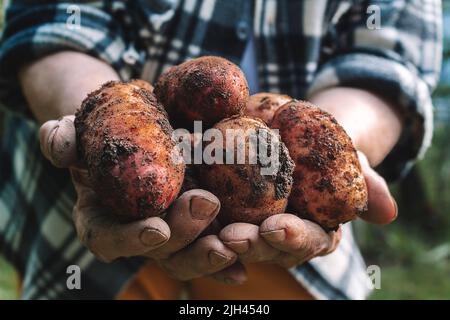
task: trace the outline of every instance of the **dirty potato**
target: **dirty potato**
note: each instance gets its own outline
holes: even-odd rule
[[[152,87],[140,80],[127,83],[115,82],[108,82],[99,89],[89,94],[76,114],[75,123],[77,138],[77,143],[80,155],[87,165],[93,187],[102,202],[124,220],[133,220],[161,214],[172,202],[177,196],[183,181],[184,173],[184,164],[181,157],[176,157],[175,145],[171,138],[172,128],[168,122],[167,115],[162,105],[158,103],[154,95],[148,89]]]
[[[249,96],[247,81],[238,66],[223,58],[212,56],[206,56],[187,61],[171,68],[160,76],[155,86],[154,94],[168,111],[171,122],[175,127],[192,128],[194,120],[202,121],[204,127],[208,127],[225,118],[242,113]]]
[[[216,148],[213,155],[220,154],[223,159],[222,164],[218,163],[208,164],[201,166],[199,179],[203,187],[216,195],[221,202],[221,210],[219,214],[219,220],[224,225],[234,222],[242,222],[259,224],[269,216],[284,212],[292,184],[292,175],[294,164],[289,155],[287,148],[281,141],[276,133],[266,126],[264,122],[258,119],[241,116],[236,116],[220,121],[213,128],[219,130],[223,138],[221,142],[214,141]],[[257,154],[256,150],[264,149],[263,145],[267,146],[265,154],[270,161],[262,161],[263,153]],[[244,156],[239,161],[238,152],[244,152]],[[227,161],[227,155],[234,158],[231,162]],[[255,140],[255,133],[261,139]],[[264,168],[273,170],[263,171]]]
[[[272,121],[273,116],[277,109],[286,103],[292,100],[292,98],[286,95],[277,94],[275,93],[261,92],[250,96],[245,108],[244,114],[253,117],[260,118],[268,124]]]
[[[290,204],[299,216],[316,222],[328,230],[336,229],[340,224],[354,219],[367,209],[367,189],[355,149],[350,138],[343,129],[332,116],[308,102],[294,100],[277,109],[270,127],[279,130],[282,140],[286,145],[292,158],[295,162],[294,180],[290,200]]]

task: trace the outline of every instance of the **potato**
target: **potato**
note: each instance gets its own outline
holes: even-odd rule
[[[133,79],[135,80],[131,80],[130,83],[139,87],[152,93],[153,93],[154,89],[154,87],[148,82],[144,80],[140,79]]]
[[[221,121],[213,127],[222,133],[223,141],[218,142],[214,141],[209,144],[213,143],[218,147],[213,154],[217,155],[218,150],[223,150],[223,164],[215,163],[209,165],[205,164],[200,167],[199,179],[203,187],[217,196],[221,202],[221,210],[218,217],[223,225],[234,222],[242,222],[259,224],[268,217],[275,214],[283,213],[286,207],[292,184],[292,175],[294,164],[285,145],[281,141],[276,133],[266,126],[264,122],[258,119],[241,116],[235,116]],[[269,168],[268,162],[264,163],[260,155],[258,155],[257,161],[251,162],[252,156],[256,156],[255,148],[250,148],[252,130],[261,134],[265,133],[272,142],[279,141],[271,148],[277,148],[279,155],[271,164],[279,163],[278,169],[268,174],[260,170],[263,168]],[[233,137],[227,135],[226,130],[241,130],[241,132],[235,131],[245,144],[233,143]],[[237,154],[238,150],[245,150],[245,156],[239,165]],[[234,154],[234,163],[226,164],[226,154]],[[259,148],[263,143],[258,143]]]
[[[295,209],[299,216],[316,222],[327,230],[334,230],[342,223],[352,220],[362,213],[367,210],[367,189],[355,149],[350,138],[343,129],[332,116],[308,102],[294,100],[284,105],[275,113],[271,127],[279,130],[282,140],[286,145],[292,158],[295,162],[294,181],[290,200],[290,205]]]
[[[245,108],[244,114],[253,117],[260,118],[268,124],[272,121],[273,116],[277,109],[286,103],[293,99],[290,96],[273,93],[261,92],[250,96]]]
[[[163,104],[169,114],[171,122],[175,127],[192,128],[194,120],[202,121],[204,127],[208,127],[225,118],[242,113],[249,96],[248,86],[242,71],[234,64],[223,58],[211,56],[206,56],[191,60],[171,68],[160,76],[155,86],[154,92],[159,101]]]
[[[183,181],[184,173],[184,164],[181,158],[173,157],[176,153],[175,145],[171,138],[172,128],[169,124],[165,110],[157,101],[153,94],[144,88],[152,88],[140,81],[127,83],[115,82],[108,82],[99,89],[89,94],[76,114],[75,123],[79,153],[86,163],[94,189],[103,203],[108,206],[123,220],[133,220],[161,214],[172,202],[177,196]]]

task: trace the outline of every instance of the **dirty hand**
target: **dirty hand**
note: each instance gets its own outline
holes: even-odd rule
[[[260,226],[244,223],[232,223],[221,230],[219,237],[225,244],[239,255],[239,262],[244,263],[269,262],[288,268],[304,263],[315,257],[329,254],[335,250],[341,238],[341,229],[334,231],[327,232],[316,223],[302,219],[292,214],[285,213],[272,216],[266,219]],[[358,154],[368,189],[369,203],[369,210],[361,217],[369,222],[383,224],[391,222],[397,214],[397,210],[386,183],[370,166],[364,154],[360,152]]]
[[[87,171],[77,157],[75,128],[73,121],[75,116],[67,116],[57,120],[52,120],[43,124],[40,130],[40,143],[43,154],[57,167],[70,169],[72,180],[78,196],[73,212],[73,218],[76,230],[81,242],[89,248],[100,261],[110,262],[120,257],[143,256],[154,259],[173,277],[180,280],[187,280],[207,275],[211,275],[218,280],[226,280],[220,271],[233,264],[238,256],[224,244],[215,234],[197,238],[215,218],[220,208],[220,203],[214,195],[204,190],[196,189],[185,192],[173,203],[166,213],[164,220],[159,217],[151,217],[146,219],[124,224],[118,222],[108,208],[102,206],[90,184]],[[236,277],[240,277],[243,272],[242,268],[237,268]],[[226,269],[227,275],[233,276],[233,271]]]

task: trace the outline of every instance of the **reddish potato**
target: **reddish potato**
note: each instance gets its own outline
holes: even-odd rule
[[[130,83],[139,87],[152,93],[153,93],[154,89],[154,87],[148,82],[144,80],[140,79],[135,79],[131,81],[130,82]]]
[[[246,107],[244,114],[253,117],[260,118],[268,124],[272,121],[273,116],[277,109],[286,103],[292,100],[292,98],[286,95],[277,94],[273,93],[261,92],[262,93],[257,93],[251,96],[248,101]]]
[[[89,94],[76,114],[75,123],[79,152],[87,165],[94,189],[98,194],[103,203],[111,208],[117,215],[125,220],[138,219],[161,214],[177,196],[183,181],[184,173],[184,162],[173,162],[172,155],[175,145],[171,138],[172,129],[168,121],[165,110],[157,101],[153,94],[145,88],[150,88],[141,81],[127,83],[115,82],[108,82],[99,89]]]
[[[259,224],[268,217],[275,214],[283,213],[286,207],[292,184],[292,175],[294,164],[290,157],[286,146],[282,143],[277,134],[265,125],[261,120],[249,117],[237,116],[223,120],[213,127],[221,131],[223,138],[223,145],[217,144],[219,149],[223,150],[223,155],[234,154],[235,163],[227,164],[224,158],[224,164],[215,164],[201,166],[199,179],[205,188],[215,194],[221,202],[222,207],[218,217],[222,224],[241,222]],[[259,157],[254,165],[250,160],[249,146],[252,140],[250,129],[254,132],[264,132],[270,137],[271,141],[280,141],[273,148],[279,149],[279,157],[275,158],[273,163],[279,163],[278,170],[266,175],[260,170],[264,167]],[[233,139],[225,134],[228,129],[242,131],[236,135],[244,140],[244,145],[233,143]],[[238,147],[243,149],[245,145],[245,161],[240,164],[236,164]],[[233,144],[227,146],[227,140]]]
[[[211,56],[207,56],[194,59],[173,67],[160,76],[154,91],[155,95],[168,111],[172,124],[178,127],[191,128],[194,120],[203,121],[204,126],[208,127],[225,118],[242,113],[249,96],[248,86],[242,71],[234,64],[223,58]]]
[[[294,181],[290,203],[300,216],[316,222],[327,230],[336,229],[340,224],[354,219],[363,212],[367,210],[367,189],[355,149],[350,138],[343,129],[332,116],[307,102],[294,100],[279,108],[274,116],[271,127],[280,130],[281,138],[288,148],[291,156],[295,162]]]

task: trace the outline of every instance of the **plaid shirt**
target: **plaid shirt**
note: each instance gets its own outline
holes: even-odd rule
[[[432,106],[430,96],[439,76],[441,56],[441,8],[439,0],[357,1],[312,0],[296,1],[256,0],[252,1],[218,0],[196,1],[149,0],[121,1],[78,1],[81,26],[66,24],[74,11],[73,2],[13,0],[6,13],[6,23],[0,50],[0,98],[11,110],[3,117],[0,165],[0,249],[17,267],[23,278],[22,298],[113,298],[142,264],[142,258],[122,259],[107,265],[95,260],[92,254],[78,242],[71,219],[75,195],[67,172],[53,167],[40,155],[36,124],[32,119],[22,96],[17,79],[17,69],[25,62],[61,50],[77,50],[102,59],[114,67],[123,79],[142,78],[152,82],[167,68],[188,59],[203,55],[220,55],[240,65],[250,35],[256,45],[259,87],[261,91],[280,92],[302,99],[317,91],[336,86],[350,86],[370,90],[394,102],[405,119],[404,130],[398,143],[378,170],[388,179],[399,177],[429,146],[432,134]],[[297,280],[319,299],[364,299],[370,291],[364,263],[352,235],[350,224],[345,224],[342,242],[334,253],[313,260],[290,270]],[[74,263],[82,268],[82,290],[68,290],[66,268]],[[372,8],[381,10],[381,29],[370,28]]]

